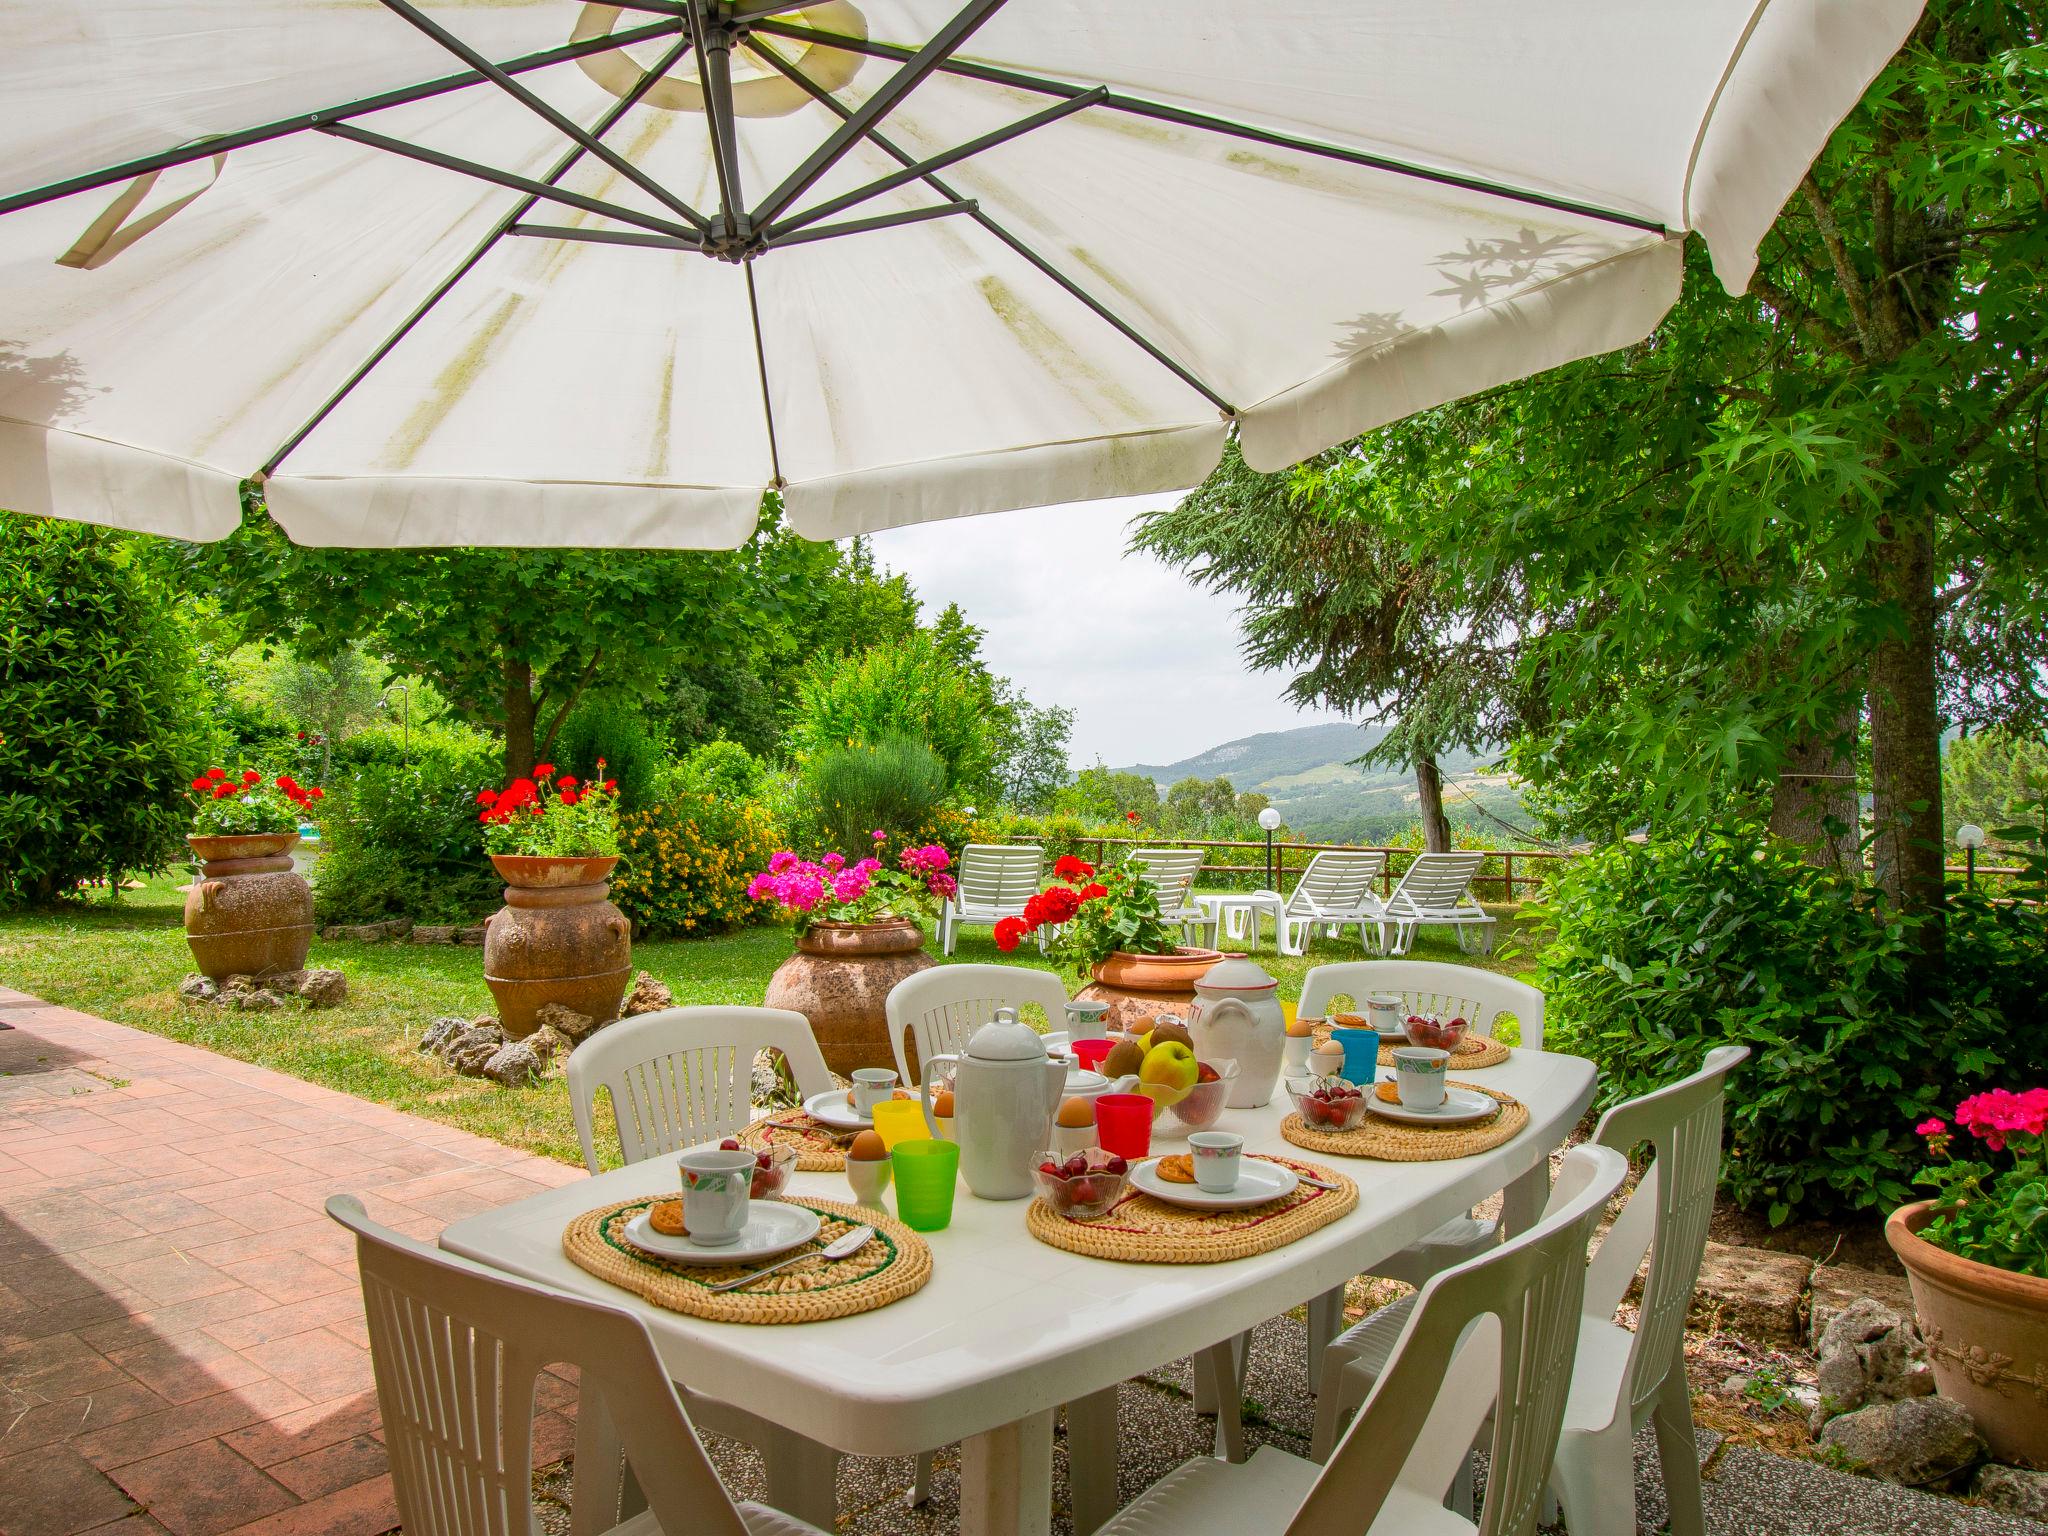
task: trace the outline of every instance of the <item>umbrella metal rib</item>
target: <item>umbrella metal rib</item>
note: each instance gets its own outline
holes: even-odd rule
[[[1669,231],[1658,221],[1483,179],[1237,122],[1112,91],[1100,103],[1108,109],[1466,190],[1659,234]],[[891,60],[908,59],[914,55],[908,48],[756,16],[748,29],[816,45]],[[1091,89],[1077,84],[949,57],[936,66],[939,72],[1043,95],[1071,97]]]
[[[742,242],[751,232],[742,197],[736,129],[733,117],[730,64],[732,37],[730,29],[709,27],[704,0],[688,0],[690,30],[694,39],[704,99],[706,122],[721,204],[721,238]]]

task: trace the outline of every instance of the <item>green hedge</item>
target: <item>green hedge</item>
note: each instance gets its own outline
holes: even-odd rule
[[[423,922],[464,920],[486,914],[496,907],[501,889],[482,847],[475,797],[481,787],[498,784],[502,752],[496,741],[478,732],[447,726],[413,727],[409,740],[388,726],[364,732],[336,746],[334,774],[323,803],[321,855],[315,877],[316,910],[322,921],[361,922],[401,916]]]

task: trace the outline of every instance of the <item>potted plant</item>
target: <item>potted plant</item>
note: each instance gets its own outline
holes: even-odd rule
[[[483,790],[478,796],[485,845],[495,869],[505,881],[504,905],[486,924],[484,952],[485,979],[498,1005],[500,1021],[508,1037],[523,1038],[539,1026],[539,1009],[557,1003],[601,1024],[617,1017],[631,970],[630,924],[608,899],[608,879],[619,853],[615,780],[603,778],[604,760],[598,759],[596,778],[585,783],[545,762],[501,790]]]
[[[1195,982],[1222,957],[1218,951],[1180,944],[1161,919],[1157,890],[1135,862],[1102,871],[1071,854],[1054,862],[1055,883],[1028,901],[1022,918],[1006,918],[996,925],[997,948],[1010,953],[1032,932],[1052,928],[1050,954],[1093,980],[1078,997],[1110,1003],[1109,1024],[1121,1027],[1168,1012],[1184,1016],[1193,1009]]]
[[[891,868],[874,854],[853,861],[835,852],[810,860],[791,850],[779,850],[748,885],[751,899],[771,903],[797,921],[796,952],[775,971],[765,995],[765,1004],[806,1014],[830,1069],[845,1076],[857,1068],[894,1066],[884,1004],[888,993],[899,981],[935,963],[922,950],[924,931],[918,922],[957,889],[946,849],[937,845],[903,848]],[[888,835],[879,829],[870,834],[879,855]]]
[[[2019,1092],[1998,1089],[1968,1097],[1954,1110],[1955,1130],[1937,1117],[1917,1127],[1938,1163],[1918,1180],[1936,1190],[1935,1198],[1896,1210],[1887,1222],[1886,1236],[1908,1274],[1939,1391],[1969,1409],[1997,1460],[2048,1468],[2048,1088],[2038,1087]],[[1959,1131],[1982,1145],[1979,1156],[1957,1156]]]
[[[301,820],[323,796],[321,788],[300,786],[288,773],[268,780],[254,768],[233,776],[216,766],[190,782],[194,821],[187,840],[200,864],[200,876],[188,890],[184,916],[188,944],[201,971],[217,982],[233,974],[260,976],[303,970],[312,935],[313,905],[309,884],[296,872],[290,850],[298,840]]]

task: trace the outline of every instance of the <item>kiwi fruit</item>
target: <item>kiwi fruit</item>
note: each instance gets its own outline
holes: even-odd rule
[[[1177,1019],[1163,1018],[1156,1022],[1150,1034],[1150,1046],[1154,1048],[1167,1041],[1176,1041],[1193,1050],[1193,1043],[1191,1035],[1185,1024]]]
[[[1144,1059],[1144,1047],[1135,1039],[1126,1039],[1115,1045],[1103,1060],[1102,1069],[1104,1075],[1113,1079],[1138,1072]]]

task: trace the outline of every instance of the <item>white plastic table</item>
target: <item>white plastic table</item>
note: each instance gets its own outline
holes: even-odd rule
[[[1474,1077],[1525,1102],[1533,1123],[1510,1142],[1485,1154],[1453,1161],[1401,1164],[1321,1157],[1359,1182],[1360,1204],[1342,1219],[1274,1252],[1210,1266],[1129,1264],[1073,1255],[1036,1242],[1023,1227],[1027,1201],[987,1202],[959,1190],[951,1226],[928,1236],[934,1258],[933,1278],[917,1295],[868,1313],[819,1323],[778,1327],[713,1323],[660,1309],[579,1269],[562,1254],[561,1233],[574,1217],[601,1204],[675,1189],[673,1159],[652,1159],[461,1220],[442,1233],[444,1249],[553,1287],[629,1308],[644,1318],[675,1381],[848,1454],[896,1458],[962,1441],[961,1530],[968,1536],[1042,1536],[1049,1524],[1053,1414],[1061,1404],[1076,1404],[1089,1433],[1113,1432],[1116,1384],[1234,1336],[1340,1285],[1484,1198],[1508,1188],[1511,1226],[1538,1207],[1547,1187],[1548,1156],[1591,1103],[1596,1070],[1581,1058],[1518,1049],[1510,1061]],[[1246,1135],[1247,1150],[1313,1158],[1277,1134],[1289,1104],[1283,1092],[1263,1109],[1227,1112],[1220,1126]],[[1114,1488],[1075,1488],[1077,1529],[1089,1530],[1114,1508]],[[843,1175],[798,1174],[791,1192],[850,1200]]]
[[[1290,945],[1284,898],[1269,889],[1251,892],[1199,893],[1194,898],[1217,933],[1231,938],[1248,937],[1253,948],[1258,944],[1260,919],[1263,915],[1273,923],[1277,953],[1284,956],[1297,956],[1303,951]],[[1235,926],[1229,920],[1236,914],[1240,920]]]

